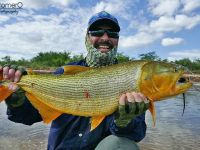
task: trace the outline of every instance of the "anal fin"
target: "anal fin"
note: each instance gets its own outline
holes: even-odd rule
[[[100,123],[104,120],[105,116],[94,116],[96,117],[92,117],[91,120],[91,127],[90,131],[94,130]]]
[[[43,103],[42,104],[42,100],[36,97],[32,94],[30,93],[26,93],[27,98],[29,99],[31,103],[39,112],[42,117],[42,118],[44,122],[45,123],[49,123],[53,120],[55,119],[62,114],[62,113],[54,109]]]

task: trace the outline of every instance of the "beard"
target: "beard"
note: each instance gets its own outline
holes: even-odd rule
[[[98,67],[110,65],[114,64],[116,61],[117,47],[114,47],[111,41],[106,41],[102,40],[98,42],[97,42],[93,45],[90,41],[88,35],[86,35],[86,38],[85,43],[88,53],[86,57],[86,63],[91,67]],[[101,46],[107,46],[110,50],[106,52],[102,52],[97,49]]]

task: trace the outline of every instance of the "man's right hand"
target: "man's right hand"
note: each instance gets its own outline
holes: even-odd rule
[[[3,79],[8,80],[9,80],[16,83],[17,82],[19,82],[23,74],[27,72],[26,71],[25,68],[21,67],[22,66],[12,65],[3,65],[5,66],[0,66],[0,71],[3,71]],[[19,87],[15,85],[17,84],[10,84],[9,87],[10,90],[16,91],[18,88]]]

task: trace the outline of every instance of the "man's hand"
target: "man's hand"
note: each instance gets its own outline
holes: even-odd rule
[[[132,92],[130,93],[122,94],[122,95],[119,100],[119,105],[118,112],[116,114],[115,118],[115,122],[117,126],[124,127],[133,119],[137,116],[140,115],[146,111],[149,107],[149,101],[142,93],[138,92]]]
[[[12,65],[3,65],[5,66],[0,66],[0,72],[3,71],[3,79],[5,80],[9,80],[13,82],[15,82],[15,83],[20,81],[22,75],[26,74],[26,72],[25,68],[21,67],[22,66]],[[12,84],[12,82],[9,86],[9,89],[13,91],[16,91],[18,88],[19,87],[15,85],[17,84]]]

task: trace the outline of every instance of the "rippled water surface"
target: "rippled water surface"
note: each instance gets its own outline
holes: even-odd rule
[[[190,91],[186,93],[186,107],[184,115],[182,116],[183,103],[182,99],[183,99],[181,95],[177,96],[176,98],[172,98],[165,101],[155,103],[157,113],[156,126],[152,127],[151,115],[147,112],[146,118],[147,126],[148,124],[147,133],[145,139],[141,142],[139,144],[142,150],[200,150],[200,92],[195,89],[191,89]],[[198,85],[198,89],[200,89],[199,87]]]
[[[148,112],[146,116],[147,127],[148,125],[147,132],[145,139],[139,143],[141,150],[200,150],[200,93],[193,89],[186,94],[186,107],[184,115],[182,117],[182,111],[183,107],[182,96],[181,96],[160,102],[155,103],[157,113],[156,126],[152,128],[152,122],[151,117]],[[4,103],[0,103],[0,150],[45,150],[47,143],[49,129],[49,125],[45,125],[42,123],[37,123],[31,126],[28,126],[11,122],[12,121],[7,120],[6,111],[6,107]]]

